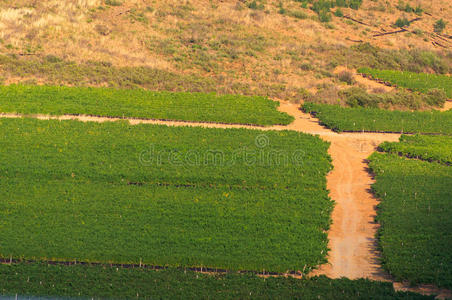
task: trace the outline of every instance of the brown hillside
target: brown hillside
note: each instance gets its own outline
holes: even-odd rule
[[[452,67],[452,3],[447,0],[390,1],[376,0],[364,0],[360,9],[340,8],[347,18],[333,16],[331,22],[320,22],[318,15],[299,1],[256,1],[254,7],[251,1],[194,0],[190,1],[104,0],[39,1],[35,0],[2,0],[0,4],[1,52],[0,65],[5,83],[24,81],[32,82],[120,86],[140,86],[152,89],[211,91],[226,93],[257,94],[298,101],[307,91],[328,90],[332,84],[342,88],[347,85],[339,80],[336,70],[345,66],[352,70],[362,66],[448,73]],[[399,34],[376,35],[398,30],[392,26],[397,19],[403,17],[412,20],[420,17]],[[419,16],[396,8],[403,3],[415,7],[420,6],[424,12]],[[441,35],[433,33],[433,24],[441,18],[449,23]]]

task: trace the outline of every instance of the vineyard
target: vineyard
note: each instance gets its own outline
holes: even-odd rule
[[[404,158],[394,154],[374,153],[370,158],[370,166],[376,178],[376,182],[372,187],[377,197],[381,199],[379,206],[377,220],[381,225],[378,236],[380,246],[382,250],[382,262],[385,269],[397,280],[409,280],[412,284],[431,283],[441,287],[452,288],[452,254],[450,250],[452,237],[452,221],[450,217],[452,213],[451,201],[452,197],[452,167],[433,162]],[[415,145],[428,141],[424,140],[417,142],[416,137],[411,140],[406,138],[402,139],[401,151],[410,153],[411,149],[407,150],[406,145],[414,140]],[[395,148],[384,147],[390,151]]]
[[[432,162],[437,162],[448,165],[452,165],[452,137],[448,136],[431,136],[419,135],[413,136],[403,135],[398,143],[385,142],[379,146],[379,150],[385,152],[398,154],[402,156],[424,160]]]
[[[18,264],[16,265],[0,265],[0,277],[2,281],[2,294],[7,295],[35,295],[85,298],[144,299],[206,299],[210,298],[247,299],[265,298],[328,299],[434,299],[434,297],[423,296],[419,294],[400,292],[395,292],[391,283],[370,281],[365,279],[351,280],[345,278],[333,280],[323,276],[306,279],[297,279],[281,277],[261,278],[251,274],[242,274],[210,275],[187,271],[173,269],[156,271],[139,268],[132,269],[77,265],[73,266],[59,266],[40,264]]]
[[[61,115],[66,114],[79,114],[110,117],[124,117],[152,119],[213,122],[263,125],[288,124],[294,119],[287,114],[277,111],[278,103],[264,97],[249,97],[238,95],[222,95],[198,93],[154,92],[138,89],[122,89],[50,86],[14,85],[0,86],[0,112],[8,113]]]
[[[338,132],[348,131],[361,132],[359,131],[376,132],[420,133],[452,135],[452,111],[441,112],[437,111],[417,111],[413,112],[405,111],[392,111],[373,108],[348,108],[337,105],[333,105],[308,103],[302,105],[302,110],[313,115],[319,119],[322,124],[331,129]]]
[[[125,122],[99,123],[26,119],[0,119],[0,185],[1,254],[2,258],[61,261],[77,261],[138,264],[279,272],[298,271],[305,273],[319,264],[326,262],[328,229],[333,205],[327,194],[325,176],[331,167],[327,143],[316,137],[292,131],[266,132],[263,136],[259,131],[240,129],[213,129],[148,125],[129,125]]]
[[[449,98],[452,98],[452,77],[447,75],[443,75],[422,73],[418,73],[402,71],[390,70],[380,70],[368,68],[362,68],[357,71],[360,73],[371,76],[373,78],[389,82],[392,84],[402,87],[421,92],[427,92],[430,90],[435,88],[444,90]]]

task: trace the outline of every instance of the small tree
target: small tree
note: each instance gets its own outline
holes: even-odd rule
[[[446,22],[442,19],[441,19],[436,22],[435,21],[434,27],[434,31],[437,33],[442,33],[446,26]]]

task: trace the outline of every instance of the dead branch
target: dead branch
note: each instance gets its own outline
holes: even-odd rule
[[[350,20],[366,26],[372,26],[361,21],[355,19],[349,16],[344,15],[343,17]]]
[[[408,30],[403,28],[401,29],[396,31],[381,33],[374,35],[372,36],[375,37],[382,36],[386,35],[395,34],[403,32],[405,32]]]

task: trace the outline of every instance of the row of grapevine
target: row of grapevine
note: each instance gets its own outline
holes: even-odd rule
[[[434,284],[439,287],[452,288],[452,253],[450,249],[452,245],[452,221],[450,217],[452,213],[451,201],[452,197],[452,168],[438,163],[406,158],[394,154],[374,153],[370,158],[370,167],[375,176],[376,182],[372,187],[377,197],[381,199],[378,209],[377,221],[381,224],[378,234],[379,242],[382,252],[382,263],[385,269],[398,281],[408,281],[414,284]]]
[[[154,119],[248,124],[261,125],[288,124],[294,119],[290,116],[277,110],[278,103],[264,97],[250,97],[238,95],[223,95],[196,93],[153,92],[140,89],[125,90],[106,88],[69,87],[61,86],[44,86],[10,85],[8,86],[0,86],[0,112],[9,113],[34,114],[50,114],[54,115],[71,114],[80,114],[111,117],[124,117]]]
[[[448,165],[452,165],[452,136],[437,136],[415,135],[416,136],[402,135],[399,142],[385,142],[379,146],[379,150],[385,152],[394,153],[411,158],[415,158],[432,162],[437,162]]]
[[[404,71],[388,70],[382,70],[367,68],[360,68],[357,72],[373,77],[373,78],[389,82],[398,86],[422,92],[426,92],[433,88],[440,89],[444,90],[449,98],[452,98],[452,77],[447,75],[442,75],[422,73],[417,73]]]
[[[362,131],[373,132],[421,133],[452,135],[452,111],[441,112],[437,111],[418,111],[414,112],[404,111],[392,111],[374,108],[348,108],[337,105],[333,105],[309,103],[304,103],[302,108],[305,112],[313,114],[320,120],[322,124],[333,130],[338,132],[347,131],[358,132]]]
[[[16,265],[0,265],[0,280],[2,284],[1,288],[4,295],[41,296],[50,296],[103,299],[208,299],[254,299],[258,298],[273,299],[365,299],[433,299],[433,297],[404,292],[395,292],[391,283],[371,281],[366,279],[350,280],[345,278],[337,279],[330,279],[324,276],[301,279],[278,277],[263,278],[249,274],[239,274],[233,273],[218,276],[197,273],[186,270],[171,269],[156,271],[137,268],[133,269],[78,265],[72,266],[37,264],[20,264]]]
[[[50,261],[78,261],[146,264],[164,266],[207,267],[234,270],[272,271],[276,272],[297,271],[305,273],[326,260],[327,248],[327,231],[333,205],[328,196],[325,177],[331,167],[327,153],[328,143],[310,135],[287,131],[269,131],[262,135],[260,131],[240,129],[214,129],[141,125],[132,127],[125,122],[100,123],[27,119],[2,119],[0,123],[0,216],[2,232],[0,239],[1,257]],[[218,160],[213,160],[212,152]]]

